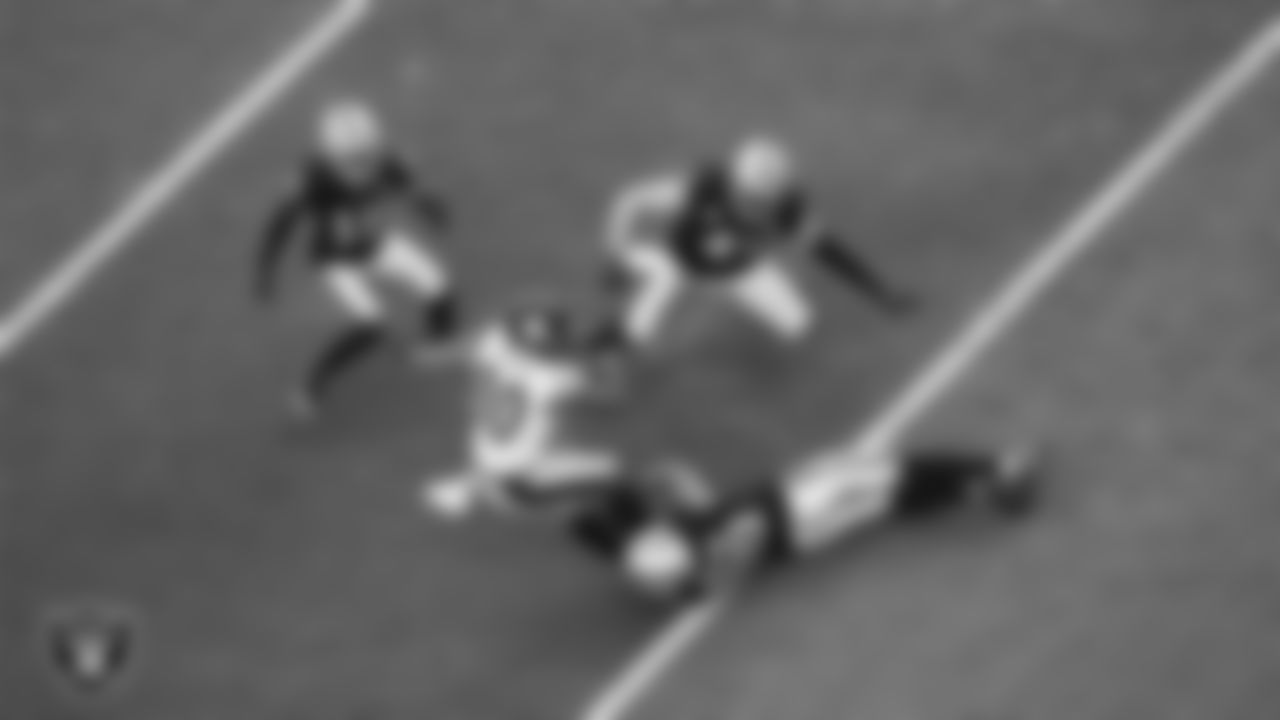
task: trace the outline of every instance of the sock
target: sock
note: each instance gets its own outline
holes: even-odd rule
[[[422,332],[427,339],[434,341],[444,340],[452,337],[459,331],[460,317],[460,304],[456,296],[451,293],[447,293],[427,302],[423,310],[422,319]]]
[[[765,564],[776,565],[783,564],[802,551],[797,542],[797,530],[794,526],[785,491],[781,492],[771,485],[765,489],[757,491],[754,502],[759,509],[761,518],[764,523],[765,537],[761,552],[760,560]]]
[[[999,472],[995,459],[986,454],[954,450],[936,450],[916,454],[906,459],[897,496],[898,511],[907,516],[932,515],[962,505],[970,499],[975,488],[990,481]]]
[[[338,376],[348,370],[377,347],[383,339],[382,329],[375,325],[359,325],[342,330],[320,354],[307,376],[306,389],[316,399],[322,397]]]

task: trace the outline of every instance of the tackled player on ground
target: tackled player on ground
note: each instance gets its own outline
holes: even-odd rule
[[[606,561],[643,594],[663,600],[688,601],[734,585],[737,581],[806,558],[880,526],[931,518],[966,508],[992,510],[1004,517],[1017,517],[1034,506],[1042,463],[1037,451],[1017,446],[997,452],[963,448],[919,448],[871,454],[839,447],[814,454],[792,467],[759,478],[727,493],[718,492],[708,479],[689,466],[669,463],[606,486],[608,490],[569,514],[567,524],[574,541],[591,554]]]
[[[727,491],[687,463],[670,460],[638,467],[605,452],[597,460],[577,463],[573,474],[545,475],[513,468],[502,474],[469,473],[426,484],[423,491],[430,512],[451,522],[481,512],[534,517],[564,531],[575,545],[608,565],[644,595],[666,601],[686,602],[735,585],[739,580],[792,563],[880,527],[938,517],[964,509],[991,510],[1001,517],[1019,517],[1036,505],[1044,460],[1035,448],[1016,445],[995,451],[965,447],[923,447],[871,452],[839,446],[812,454],[790,467],[747,480]]]

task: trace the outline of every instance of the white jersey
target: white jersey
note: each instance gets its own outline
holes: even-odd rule
[[[873,523],[885,516],[892,502],[893,494],[901,475],[901,462],[881,453],[858,453],[849,449],[840,448],[817,456],[789,472],[784,487],[788,510],[794,522],[796,536],[791,539],[797,546],[806,551],[822,547],[847,534],[852,528]]]
[[[550,358],[520,346],[503,326],[496,325],[481,332],[476,339],[471,361],[475,372],[470,423],[469,448],[473,465],[496,474],[517,473],[537,464],[540,458],[562,442],[568,406],[587,389],[587,378],[583,370],[572,362]]]

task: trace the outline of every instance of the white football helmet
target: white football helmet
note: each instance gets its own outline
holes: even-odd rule
[[[331,158],[340,160],[364,156],[381,148],[384,142],[382,124],[373,109],[361,101],[349,99],[335,102],[322,109],[318,122],[316,142],[321,153]]]
[[[697,560],[693,549],[685,538],[673,528],[665,525],[654,525],[643,531],[632,539],[624,553],[624,566],[627,576],[643,592],[658,597],[667,597],[677,592],[689,582],[697,569]]]
[[[740,142],[729,159],[729,176],[734,188],[739,191],[751,195],[770,195],[785,189],[793,183],[795,174],[794,161],[790,150],[780,139],[767,135],[753,135]]]

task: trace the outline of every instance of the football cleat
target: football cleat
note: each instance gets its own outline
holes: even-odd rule
[[[1021,445],[1008,448],[1000,453],[996,460],[996,467],[993,476],[989,497],[992,507],[1003,514],[1012,517],[1022,516],[1034,509],[1039,498],[1038,486],[1044,463],[1042,455],[1036,448]]]
[[[314,393],[305,388],[299,388],[290,393],[287,399],[287,408],[291,417],[298,422],[311,422],[319,415],[319,402]]]

